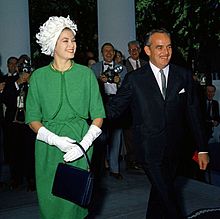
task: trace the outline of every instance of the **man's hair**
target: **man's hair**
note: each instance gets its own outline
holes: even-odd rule
[[[111,46],[115,52],[114,46],[110,43],[108,42],[106,43],[104,43],[101,48],[101,52],[103,53],[103,50],[105,46]]]
[[[207,84],[206,88],[211,87],[213,87],[215,92],[216,90],[216,86],[212,84],[208,85]]]
[[[13,56],[9,57],[7,60],[7,64],[8,64],[13,60],[19,61],[18,60],[18,58]]]
[[[171,39],[171,36],[169,32],[164,28],[160,28],[158,29],[152,29],[151,31],[146,34],[145,39],[145,44],[146,46],[150,46],[151,44],[151,36],[156,33],[162,33],[167,34]]]
[[[130,47],[132,45],[137,45],[140,49],[140,45],[139,41],[135,40],[131,41],[128,42],[128,47]]]

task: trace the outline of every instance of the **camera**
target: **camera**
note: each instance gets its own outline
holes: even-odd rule
[[[114,83],[114,78],[115,76],[119,76],[119,73],[122,72],[123,68],[121,65],[114,65],[116,66],[112,69],[107,69],[104,73],[103,71],[103,76],[104,74],[107,78],[107,82],[112,83]]]
[[[32,68],[30,60],[26,59],[25,58],[23,62],[18,64],[18,69],[20,73],[24,73],[22,72],[29,73],[30,74],[33,70],[33,68]]]

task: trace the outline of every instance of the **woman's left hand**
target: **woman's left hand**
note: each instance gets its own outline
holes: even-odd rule
[[[81,149],[80,149],[78,145],[72,144],[75,146],[67,152],[63,157],[65,162],[71,162],[78,159],[79,158],[83,155],[83,153]]]

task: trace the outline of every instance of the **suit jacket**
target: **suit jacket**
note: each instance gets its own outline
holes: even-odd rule
[[[205,132],[202,124],[198,101],[195,90],[191,72],[181,67],[170,64],[166,96],[164,100],[155,77],[149,64],[148,64],[138,69],[134,72],[127,73],[123,82],[115,97],[107,104],[107,112],[108,118],[113,119],[119,117],[130,105],[132,112],[135,143],[137,146],[137,158],[142,162],[161,161],[166,156],[178,159],[178,155],[182,149],[185,136],[185,129],[186,125],[190,125],[190,127],[193,132],[199,151],[206,151],[206,143],[204,135]]]
[[[14,120],[17,108],[17,98],[20,94],[21,89],[17,90],[16,86],[15,85],[14,78],[13,80],[7,83],[6,84],[5,88],[2,94],[3,95],[2,100],[3,98],[3,102],[6,106],[5,119],[6,122],[13,122],[13,120]],[[28,90],[28,85],[29,84],[25,83],[24,84],[20,86],[23,86],[23,89],[24,93],[27,94]],[[24,103],[26,100],[26,95],[25,96]]]
[[[219,108],[219,104],[218,101],[214,100],[212,100],[212,108],[211,106],[212,110],[212,114],[210,118],[210,115],[208,115],[207,109],[208,105],[207,107],[207,100],[206,103],[206,119],[208,120],[212,120],[220,122]]]
[[[219,123],[220,123],[219,106],[219,105],[218,101],[214,100],[212,100],[212,104],[211,109],[212,112],[211,117],[208,111],[207,98],[204,102],[203,107],[203,111],[204,119],[206,123],[206,130],[207,140],[209,140],[212,136],[213,130],[214,124],[213,126],[212,120],[217,121]]]
[[[129,59],[130,58],[126,59],[125,65],[127,70],[127,72],[133,71],[134,70],[132,65],[129,60]],[[140,67],[145,66],[143,65],[147,64],[147,61],[143,60],[144,59],[139,59],[140,61]]]

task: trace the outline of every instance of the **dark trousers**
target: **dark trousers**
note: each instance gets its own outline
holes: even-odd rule
[[[177,164],[176,166],[171,160],[167,159],[161,162],[152,162],[149,164],[143,164],[143,168],[150,181],[152,186],[148,203],[146,218],[149,219],[182,219],[183,217],[177,200],[175,191],[174,182]]]
[[[7,157],[9,164],[11,176],[12,181],[17,182],[15,183],[21,184],[23,180],[24,176],[29,182],[29,180],[33,180],[35,176],[35,164],[34,153],[35,135],[33,131],[25,124],[14,123],[12,122],[7,125],[6,143],[7,151]]]
[[[132,127],[130,126],[123,129],[124,142],[126,150],[126,161],[129,162],[136,161],[135,152],[134,144],[133,140],[133,136]]]
[[[104,123],[102,127],[102,134],[93,142],[94,146],[93,149],[93,153],[91,163],[91,167],[94,174],[95,180],[96,183],[99,184],[105,172],[105,158],[107,146],[108,136],[108,130],[106,124]]]

